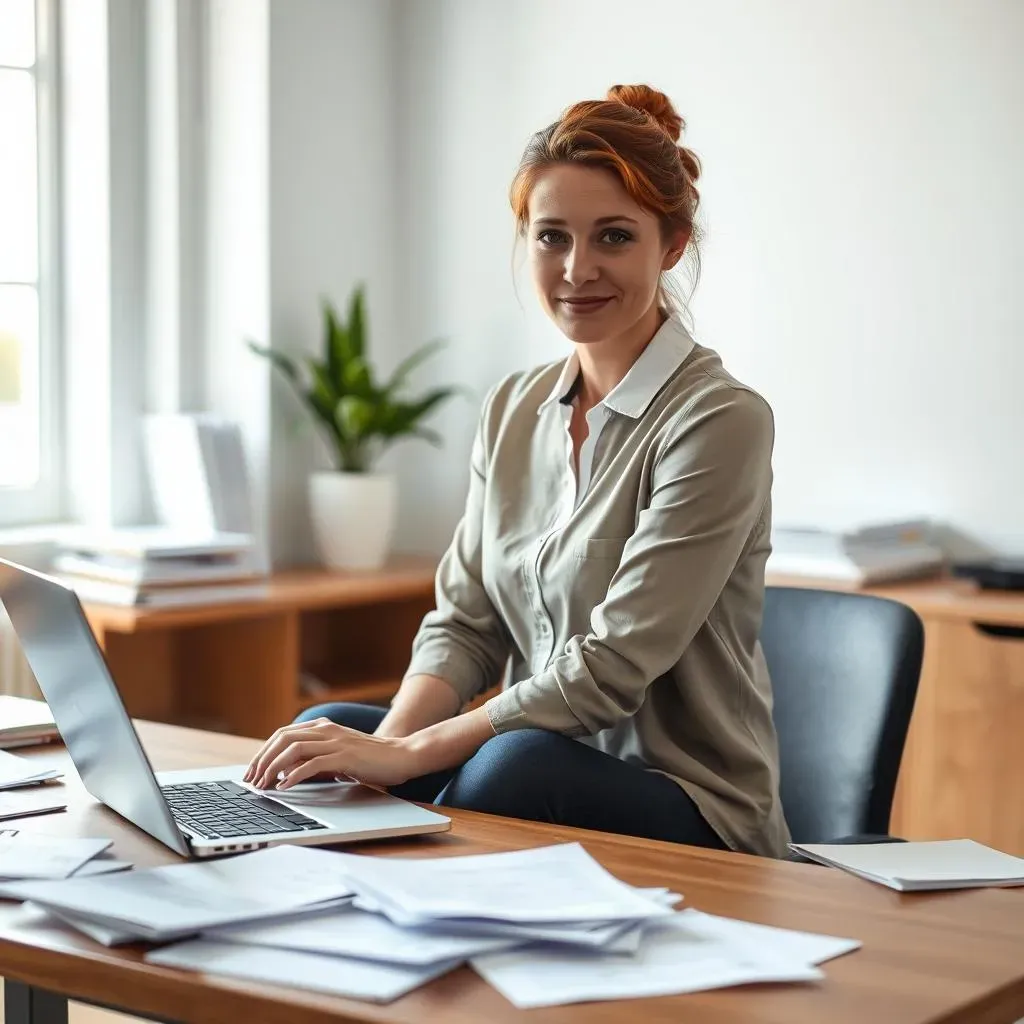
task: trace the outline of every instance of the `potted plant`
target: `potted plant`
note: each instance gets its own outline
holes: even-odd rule
[[[387,557],[396,516],[397,482],[392,475],[373,472],[374,463],[388,446],[403,438],[418,437],[439,447],[442,438],[422,421],[458,390],[443,386],[411,399],[402,393],[411,372],[439,347],[439,341],[427,344],[406,358],[383,385],[377,382],[367,354],[367,321],[363,286],[357,286],[351,297],[347,317],[343,321],[329,302],[323,300],[323,357],[304,356],[301,360],[249,341],[250,350],[265,358],[291,387],[322,431],[333,457],[334,469],[311,474],[308,493],[315,542],[322,561],[332,568],[365,569],[380,566]]]

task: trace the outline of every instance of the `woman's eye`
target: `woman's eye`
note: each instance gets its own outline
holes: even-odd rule
[[[632,240],[630,233],[622,229],[612,228],[605,231],[602,235],[602,240],[616,246],[624,244]]]
[[[538,241],[545,245],[554,245],[562,243],[565,239],[563,233],[556,230],[547,229],[540,232],[537,236]]]

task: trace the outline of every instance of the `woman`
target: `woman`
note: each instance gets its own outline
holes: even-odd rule
[[[466,510],[437,574],[437,608],[421,623],[407,674],[389,710],[341,704],[316,707],[269,739],[246,775],[256,786],[284,789],[326,772],[389,788],[408,799],[620,833],[779,856],[789,838],[778,795],[778,759],[769,680],[758,641],[769,540],[773,418],[764,399],[726,373],[716,353],[693,342],[664,292],[662,279],[694,245],[699,162],[677,143],[684,123],[665,96],[645,86],[615,86],[606,100],[579,103],[529,141],[510,198],[541,304],[575,349],[569,359],[501,381],[486,398],[473,450]],[[504,690],[473,711],[458,713],[473,697],[499,680],[510,658],[511,668]]]

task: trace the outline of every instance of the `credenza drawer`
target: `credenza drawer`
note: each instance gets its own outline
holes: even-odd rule
[[[900,775],[891,828],[893,833],[914,839],[966,837],[1024,856],[1024,627],[949,618],[926,618],[925,661]]]

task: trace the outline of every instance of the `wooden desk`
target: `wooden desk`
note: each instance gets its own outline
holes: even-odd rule
[[[377,572],[330,573],[316,568],[274,574],[265,597],[257,600],[179,608],[142,610],[97,604],[86,605],[86,614],[132,716],[177,724],[200,725],[239,735],[266,737],[305,706],[332,699],[384,704],[397,688],[408,662],[412,640],[424,614],[434,607],[434,562],[406,557]],[[325,683],[313,693],[301,686],[304,673]]]
[[[862,588],[859,592],[895,599],[915,609],[924,623],[926,640],[924,664],[893,809],[891,832],[912,839],[969,837],[1017,855],[1024,855],[1024,661],[1024,592],[981,591],[964,580],[939,579]],[[770,584],[841,589],[853,589],[837,583],[773,575]]]
[[[37,1016],[30,1024],[57,1024],[65,996],[149,1016],[201,1024],[256,1020],[264,1024],[322,1024],[359,1021],[457,1024],[531,1021],[558,1024],[644,1020],[712,1024],[823,1024],[976,1022],[1007,1024],[1024,1015],[1024,917],[1021,893],[1009,889],[903,895],[830,869],[509,820],[466,812],[453,812],[454,828],[449,834],[365,844],[352,848],[379,855],[412,856],[495,852],[577,839],[616,876],[638,886],[668,885],[698,909],[764,923],[862,939],[863,949],[825,965],[826,981],[814,986],[754,986],[674,997],[518,1011],[466,967],[384,1007],[282,988],[148,966],[141,961],[144,946],[109,950],[68,929],[44,923],[20,905],[0,902],[0,972],[7,980],[7,1024],[28,1024],[30,1018],[10,1015],[30,999],[53,1016]],[[141,866],[172,862],[176,857],[90,799],[80,788],[61,748],[28,755],[69,770],[69,813],[23,820],[18,827],[51,833],[112,837],[115,854]],[[256,746],[254,741],[144,723],[139,732],[157,769],[246,761]]]

